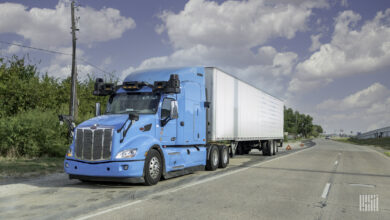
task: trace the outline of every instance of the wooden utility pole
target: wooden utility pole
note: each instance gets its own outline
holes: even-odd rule
[[[76,31],[79,31],[76,27],[74,10],[75,8],[75,3],[76,2],[72,1],[71,6],[71,15],[72,45],[72,62],[71,83],[71,93],[70,102],[69,115],[72,116],[74,121],[76,121],[78,115],[78,111],[77,90],[77,79],[76,58]]]

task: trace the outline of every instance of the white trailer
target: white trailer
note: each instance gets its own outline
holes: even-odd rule
[[[271,155],[278,151],[277,147],[282,145],[283,140],[284,106],[283,101],[217,68],[213,67],[205,67],[206,93],[207,100],[210,104],[207,113],[207,138],[209,142],[218,141],[231,141],[231,155],[248,153],[251,149],[256,148],[263,151],[263,154]]]

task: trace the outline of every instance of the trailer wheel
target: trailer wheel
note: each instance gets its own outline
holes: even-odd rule
[[[228,148],[225,146],[220,146],[219,149],[219,168],[226,168],[229,162],[229,157]]]
[[[263,156],[267,156],[267,149],[268,151],[267,146],[267,142],[263,142],[261,143],[262,149],[261,147]]]
[[[270,142],[271,141],[265,141],[263,144],[262,152],[264,156],[272,156],[272,148]]]
[[[209,170],[213,171],[217,169],[219,164],[219,152],[218,147],[214,146],[211,146],[211,148],[209,156],[206,167],[207,170]]]
[[[162,168],[161,157],[158,151],[151,149],[148,153],[145,162],[144,169],[144,173],[145,185],[149,186],[151,185],[155,185],[160,180],[162,173]]]
[[[230,152],[230,155],[232,158],[235,157],[236,153],[237,145],[238,145],[236,142],[235,144],[231,144],[229,148]]]
[[[272,141],[272,155],[276,155],[276,146],[275,141]]]
[[[237,155],[244,155],[245,153],[245,147],[244,142],[243,144],[242,142],[238,144],[236,152]]]

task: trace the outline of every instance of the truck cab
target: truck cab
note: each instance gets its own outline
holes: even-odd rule
[[[90,119],[75,127],[73,141],[66,155],[64,167],[70,178],[84,180],[102,180],[132,182],[143,182],[147,185],[156,184],[160,178],[168,178],[179,175],[205,169],[207,156],[206,137],[206,103],[204,68],[198,67],[150,70],[134,72],[128,75],[120,86],[105,83],[100,78],[96,81],[94,95],[109,96],[106,110],[103,114]]]

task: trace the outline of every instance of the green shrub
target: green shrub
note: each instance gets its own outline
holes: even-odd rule
[[[43,111],[35,109],[9,117],[1,118],[0,121],[0,139],[2,140],[0,144],[0,154],[4,156],[13,157],[29,157],[52,156],[56,157],[60,156],[64,156],[69,144],[67,136],[67,127],[59,125],[58,116],[54,111]]]
[[[70,89],[71,82],[70,77],[60,80],[38,72],[36,65],[30,63],[29,59],[14,57],[7,59],[0,58],[0,156],[13,157],[64,156],[66,150],[68,146],[67,129],[66,125],[60,127],[57,115],[62,114],[67,115],[69,111]],[[95,102],[100,102],[104,111],[108,97],[98,97],[92,95],[95,79],[89,76],[84,82],[77,82],[78,99],[79,103],[78,118],[76,124],[94,116],[95,108]]]

